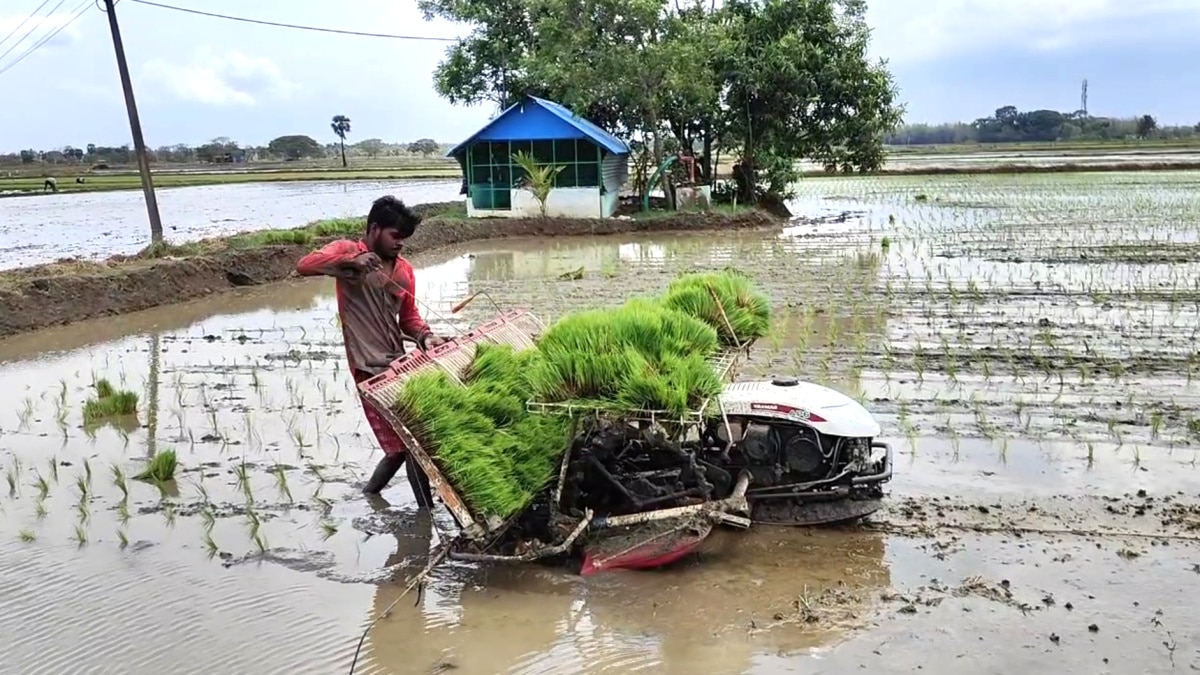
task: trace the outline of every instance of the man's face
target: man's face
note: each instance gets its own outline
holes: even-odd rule
[[[383,260],[395,260],[400,254],[403,247],[403,241],[397,229],[385,227],[372,226],[369,231],[365,242],[371,250]]]

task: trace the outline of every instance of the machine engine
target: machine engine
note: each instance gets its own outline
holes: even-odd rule
[[[735,439],[730,452],[730,466],[749,470],[753,478],[752,484],[759,489],[770,487],[776,489],[835,479],[842,474],[849,475],[860,469],[865,469],[870,459],[870,439],[852,439],[822,435],[810,426],[798,423],[789,423],[766,419],[744,418],[730,421],[735,434],[740,426],[742,433],[740,439]],[[713,434],[719,439],[725,434]]]

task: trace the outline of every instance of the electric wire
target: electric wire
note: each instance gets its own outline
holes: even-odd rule
[[[37,42],[13,61],[0,69],[0,75],[2,75],[14,67],[64,30],[82,16],[93,0],[84,0],[77,8],[71,18]]]
[[[446,42],[457,42],[458,38],[377,33],[327,28],[286,23],[248,18],[209,12],[145,0],[131,0],[131,2],[143,5],[203,16],[247,23],[300,30],[354,36],[404,40]]]
[[[41,17],[37,24],[30,28],[23,36],[10,46],[2,53],[0,53],[0,59],[2,59],[10,53],[32,35],[44,21],[55,13],[62,4],[64,4],[65,0],[61,0],[45,15]]]
[[[0,45],[2,45],[14,35],[47,4],[48,4],[50,0],[43,0],[43,2],[36,8],[23,20],[4,37],[5,38],[0,39]]]

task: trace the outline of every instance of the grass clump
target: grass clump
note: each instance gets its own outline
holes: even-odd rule
[[[86,424],[95,424],[109,418],[131,416],[137,413],[138,395],[132,391],[115,389],[107,379],[100,379],[93,384],[97,394],[85,402],[83,409],[83,416]]]
[[[692,273],[680,277],[670,284],[663,302],[665,306],[701,320],[716,330],[723,345],[737,347],[767,335],[771,324],[771,308],[770,299],[758,289],[750,278],[735,270],[726,270],[719,272]]]
[[[173,480],[178,466],[177,456],[175,450],[163,450],[155,454],[142,472],[134,476],[135,480],[163,483]]]
[[[524,507],[552,478],[568,441],[569,421],[560,418],[535,416],[527,412],[525,405],[531,394],[526,373],[538,356],[537,350],[515,351],[509,346],[480,344],[466,375],[466,386],[461,386],[440,370],[421,373],[405,383],[397,402],[397,411],[475,512],[506,518]]]

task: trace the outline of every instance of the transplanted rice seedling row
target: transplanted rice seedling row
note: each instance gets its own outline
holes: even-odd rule
[[[617,308],[576,312],[559,319],[540,337],[535,347],[514,355],[510,348],[480,345],[461,388],[439,369],[417,375],[404,384],[396,409],[475,511],[505,518],[521,508],[553,477],[562,453],[569,447],[569,419],[531,414],[525,405],[532,400],[547,403],[572,402],[625,414],[641,411],[662,411],[682,417],[719,393],[724,385],[707,360],[723,348],[737,348],[766,334],[771,320],[770,303],[749,278],[733,271],[686,275],[674,281],[661,298],[635,299]]]
[[[873,247],[882,259],[874,279],[853,282],[849,264],[825,264],[828,275],[808,285],[795,322],[831,330],[820,351],[792,361],[801,374],[830,381],[852,374],[853,385],[889,425],[904,435],[965,437],[1076,442],[1080,458],[1099,446],[1130,455],[1155,450],[1191,466],[1195,455],[1186,449],[1200,441],[1200,358],[1197,349],[1200,325],[1200,174],[1183,172],[1162,174],[944,177],[810,180],[801,187],[810,198],[857,214],[860,251]],[[865,329],[836,330],[853,316]]]

